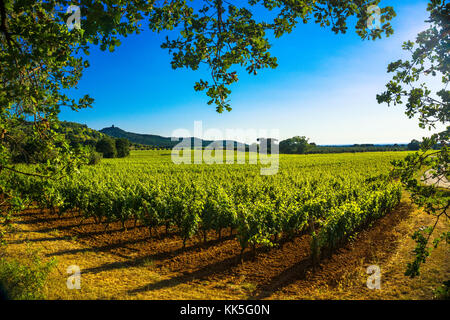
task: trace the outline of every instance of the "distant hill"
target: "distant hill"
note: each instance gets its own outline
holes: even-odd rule
[[[170,148],[176,145],[179,142],[172,142],[170,138],[156,135],[144,134],[139,134],[125,131],[117,127],[110,127],[104,128],[98,131],[109,136],[117,138],[124,138],[128,139],[132,143],[159,147]]]
[[[170,137],[163,137],[158,135],[144,134],[139,134],[125,131],[115,126],[110,127],[101,129],[99,132],[115,138],[124,138],[128,139],[132,143],[150,146],[157,147],[168,148],[172,148],[181,142],[181,140],[176,141],[172,141]],[[227,141],[218,141],[202,140],[194,137],[190,137],[192,147],[196,143],[205,147],[215,142],[220,145],[226,146]],[[231,141],[235,147],[242,144],[241,142]]]

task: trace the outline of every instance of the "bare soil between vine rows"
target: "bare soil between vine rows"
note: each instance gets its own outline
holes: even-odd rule
[[[226,230],[220,241],[215,233],[211,233],[206,244],[197,238],[190,240],[184,249],[182,242],[173,229],[167,236],[163,227],[151,236],[148,228],[129,222],[125,231],[120,223],[112,223],[105,233],[105,225],[95,223],[93,219],[83,220],[79,213],[67,214],[60,217],[50,212],[31,209],[20,213],[17,218],[18,231],[10,236],[8,249],[13,257],[30,247],[37,248],[46,259],[54,257],[58,260],[58,269],[49,279],[47,294],[48,299],[432,299],[433,289],[449,277],[450,271],[448,246],[443,246],[435,252],[426,268],[429,272],[415,279],[409,279],[403,275],[406,262],[412,259],[413,241],[409,238],[414,229],[429,222],[428,217],[415,211],[405,200],[395,210],[377,221],[369,228],[361,232],[329,258],[322,261],[317,271],[313,272],[309,255],[310,235],[303,235],[269,250],[260,247],[254,260],[250,252],[246,252],[243,263],[240,263],[240,245]],[[379,265],[382,272],[382,290],[369,290],[366,285],[366,267],[374,264]],[[67,277],[66,268],[74,264],[80,266],[82,275],[82,290],[68,290],[65,286]],[[441,223],[437,230],[445,226]]]

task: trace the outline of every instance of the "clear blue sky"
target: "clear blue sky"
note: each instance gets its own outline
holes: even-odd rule
[[[177,129],[185,128],[193,132],[194,121],[201,120],[204,128],[233,129],[279,129],[281,139],[303,134],[318,144],[384,143],[406,142],[430,134],[426,131],[418,128],[417,120],[407,118],[402,106],[392,107],[376,104],[376,94],[382,92],[390,76],[386,74],[387,64],[404,56],[401,47],[402,42],[409,39],[414,40],[417,33],[425,28],[427,0],[404,0],[400,1],[382,1],[381,5],[393,5],[398,15],[393,22],[395,32],[393,36],[375,41],[362,41],[351,28],[347,34],[337,35],[314,24],[299,24],[292,33],[274,41],[272,52],[278,59],[279,68],[262,70],[256,77],[241,73],[239,82],[232,87],[232,112],[216,113],[214,106],[207,106],[207,98],[204,92],[196,92],[193,87],[196,80],[208,77],[206,70],[196,72],[186,69],[171,70],[170,54],[159,47],[165,35],[159,35],[146,31],[139,35],[128,37],[116,51],[111,53],[93,49],[89,58],[91,67],[87,69],[75,93],[75,97],[88,93],[95,99],[94,108],[78,111],[63,110],[61,116],[64,120],[80,122],[96,130],[114,125],[128,131],[169,136]]]

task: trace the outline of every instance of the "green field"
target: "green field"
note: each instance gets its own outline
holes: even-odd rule
[[[332,250],[355,232],[392,210],[400,202],[401,188],[399,184],[387,179],[392,160],[404,158],[405,153],[401,152],[319,155],[280,155],[278,174],[265,176],[260,174],[261,165],[241,164],[185,164],[177,165],[172,163],[170,151],[134,151],[128,159],[103,159],[100,165],[84,167],[81,173],[69,178],[49,182],[31,177],[9,176],[9,182],[29,195],[28,202],[36,204],[42,208],[50,208],[62,215],[66,212],[78,211],[87,217],[92,217],[98,222],[112,223],[133,220],[147,226],[151,233],[160,228],[175,229],[185,242],[195,236],[205,240],[210,231],[216,231],[218,238],[227,230],[235,233],[243,251],[247,248],[254,249],[258,246],[273,246],[281,239],[288,239],[300,233],[311,232],[313,237],[311,245],[314,252],[318,253],[323,249]]]

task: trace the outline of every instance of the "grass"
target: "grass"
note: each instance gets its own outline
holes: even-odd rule
[[[151,259],[147,258],[145,260],[144,258],[143,265],[143,266],[148,267],[154,267],[155,263],[155,261]]]
[[[257,286],[255,284],[251,283],[243,283],[242,285],[241,283],[241,288],[246,291],[250,293],[252,293],[256,290]]]

